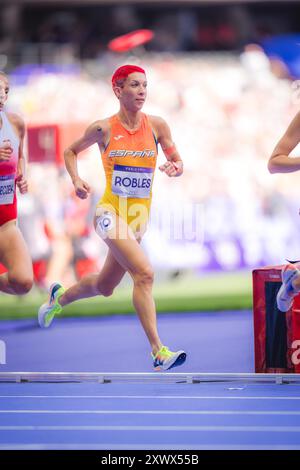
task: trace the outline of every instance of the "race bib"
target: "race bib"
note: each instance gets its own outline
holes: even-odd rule
[[[114,169],[112,177],[112,190],[113,194],[123,197],[144,198],[149,198],[151,190],[154,169],[150,168],[136,167],[120,165],[114,165]]]
[[[15,191],[15,174],[11,174],[11,175],[0,176],[0,205],[11,204],[13,203]]]

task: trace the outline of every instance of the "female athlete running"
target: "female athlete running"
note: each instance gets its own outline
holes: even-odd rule
[[[100,295],[110,296],[127,271],[133,279],[133,303],[151,346],[154,366],[154,370],[166,370],[179,365],[185,361],[187,354],[183,351],[171,352],[161,341],[158,333],[155,304],[152,293],[153,271],[149,261],[140,246],[140,241],[147,227],[151,202],[153,180],[157,157],[157,144],[161,145],[167,159],[166,163],[160,166],[160,170],[170,177],[180,176],[183,171],[182,161],[173,142],[168,125],[162,118],[148,115],[141,112],[147,93],[147,82],[145,72],[141,67],[126,65],[116,70],[112,78],[113,90],[120,103],[119,112],[114,116],[95,122],[88,127],[84,135],[65,151],[65,164],[73,183],[77,196],[83,199],[88,197],[90,190],[89,185],[79,177],[77,166],[77,154],[94,144],[98,143],[106,176],[106,188],[103,196],[97,205],[94,222],[96,231],[109,248],[104,266],[99,274],[91,274],[81,279],[77,284],[66,290],[58,283],[53,284],[50,289],[49,301],[39,308],[39,325],[48,328],[55,314],[59,313],[64,306],[79,299]]]
[[[31,288],[33,283],[33,275],[32,264],[28,250],[26,246],[22,235],[16,224],[17,214],[17,206],[16,185],[22,195],[27,192],[27,183],[25,177],[25,161],[23,153],[23,143],[25,131],[25,126],[23,120],[18,115],[4,111],[4,106],[8,97],[9,89],[9,81],[7,75],[0,71],[0,262],[6,267],[7,272],[0,276],[0,291],[14,295],[26,294]]]

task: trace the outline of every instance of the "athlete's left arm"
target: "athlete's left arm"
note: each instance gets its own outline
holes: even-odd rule
[[[18,187],[21,194],[27,193],[28,189],[28,184],[26,178],[26,161],[23,149],[24,145],[25,129],[25,125],[24,121],[20,116],[16,114],[10,113],[9,118],[12,124],[16,130],[18,134],[20,141],[19,139],[18,161],[17,170],[16,183]]]
[[[167,162],[160,166],[159,169],[164,172],[171,177],[175,177],[180,176],[183,172],[183,162],[175,145],[173,141],[170,129],[168,125],[165,120],[159,117],[153,117],[152,118],[158,141],[166,157]]]

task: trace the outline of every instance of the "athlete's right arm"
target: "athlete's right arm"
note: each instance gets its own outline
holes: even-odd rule
[[[279,141],[276,146],[268,162],[268,168],[270,173],[285,173],[294,172],[300,170],[300,157],[291,157],[289,156],[291,152],[297,145],[300,141],[300,113],[299,111],[290,124],[288,128],[283,136]]]
[[[103,142],[106,131],[106,125],[105,121],[96,121],[89,126],[82,137],[70,145],[64,152],[64,157],[66,168],[72,180],[75,189],[76,195],[82,199],[87,198],[90,192],[90,188],[88,184],[80,178],[78,173],[77,160],[77,155],[84,150],[96,143],[101,144]]]
[[[4,143],[0,147],[0,162],[8,162],[10,159],[13,151],[12,148]]]

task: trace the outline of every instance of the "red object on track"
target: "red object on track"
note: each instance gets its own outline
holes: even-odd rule
[[[140,29],[131,32],[127,34],[117,37],[108,43],[108,48],[115,52],[125,52],[142,45],[152,40],[154,34],[152,30],[146,29]]]
[[[256,269],[253,272],[253,310],[254,330],[255,352],[255,373],[300,373],[300,293],[295,298],[292,307],[288,312],[284,313],[279,311],[276,304],[276,296],[281,284],[281,270],[284,266],[269,266]]]

